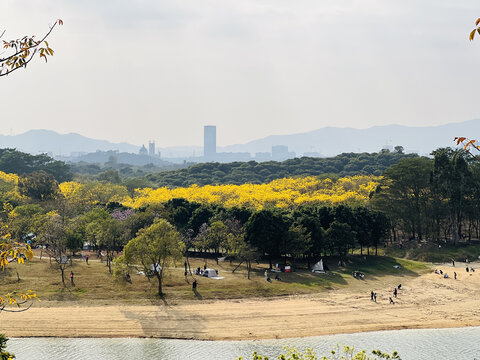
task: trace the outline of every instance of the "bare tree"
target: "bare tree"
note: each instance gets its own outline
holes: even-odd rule
[[[65,270],[69,264],[68,257],[67,237],[66,236],[65,224],[60,216],[56,214],[52,215],[47,214],[47,218],[39,233],[39,241],[43,242],[46,246],[46,250],[50,257],[50,261],[54,260],[55,268],[61,272],[62,285],[66,286],[64,276],[65,278]]]

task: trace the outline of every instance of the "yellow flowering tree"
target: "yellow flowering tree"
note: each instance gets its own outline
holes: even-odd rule
[[[3,226],[0,230],[1,231],[0,250],[0,267],[3,272],[11,262],[15,261],[21,264],[27,259],[33,259],[33,252],[29,245],[21,245],[20,243],[13,241],[6,226]],[[26,292],[12,292],[4,294],[0,294],[0,311],[23,311],[29,308],[31,304],[25,307],[21,307],[24,305],[31,299],[36,298],[36,295],[33,291],[29,290]],[[15,306],[15,310],[11,308]]]

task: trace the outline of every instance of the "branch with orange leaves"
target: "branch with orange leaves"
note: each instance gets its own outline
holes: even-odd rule
[[[476,27],[476,28],[472,30],[469,36],[469,40],[471,41],[474,40],[475,35],[478,31],[478,34],[480,34],[480,18],[478,18],[475,23]]]
[[[8,226],[4,226],[0,230],[4,234],[0,243],[0,266],[3,272],[11,262],[15,261],[20,264],[24,263],[25,259],[33,259],[33,252],[29,245],[23,245],[17,242],[12,241],[9,233],[6,232]],[[36,293],[31,290],[24,292],[11,292],[0,296],[0,311],[18,312],[27,310],[32,306],[31,300],[37,299]]]
[[[41,40],[37,41],[34,36],[29,37],[25,35],[23,38],[9,41],[3,41],[3,48],[11,52],[8,56],[0,57],[0,77],[5,76],[27,65],[35,56],[38,52],[40,54],[40,58],[44,58],[47,63],[47,56],[53,56],[54,52],[50,47],[46,39],[57,25],[63,25],[63,21],[59,18],[49,29],[49,31],[45,34]],[[5,31],[0,34],[0,38],[4,35]]]
[[[469,154],[474,157],[476,157],[476,155],[472,154],[470,150],[472,148],[480,152],[480,145],[477,140],[473,139],[470,139],[466,137],[457,137],[453,138],[457,145],[463,144],[463,150],[464,150]]]

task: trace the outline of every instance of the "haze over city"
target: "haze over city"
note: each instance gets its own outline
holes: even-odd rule
[[[45,0],[32,2],[7,0],[0,14],[1,30],[6,29],[5,39],[44,33],[55,19],[62,18],[66,25],[56,30],[49,41],[56,53],[47,65],[37,61],[29,65],[29,70],[4,79],[0,88],[2,107],[1,134],[18,134],[31,129],[45,128],[63,133],[74,132],[94,138],[140,145],[148,139],[155,140],[158,146],[201,145],[203,124],[217,124],[219,146],[241,143],[273,134],[292,134],[330,126],[362,128],[391,124],[426,126],[465,121],[479,117],[477,88],[480,71],[478,64],[480,47],[467,39],[479,3],[472,1],[309,1],[299,2],[279,1],[120,1],[110,2]]]

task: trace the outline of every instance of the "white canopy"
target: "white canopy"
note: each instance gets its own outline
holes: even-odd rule
[[[314,265],[312,269],[312,272],[325,273],[324,267],[323,264],[323,259],[322,259]]]

